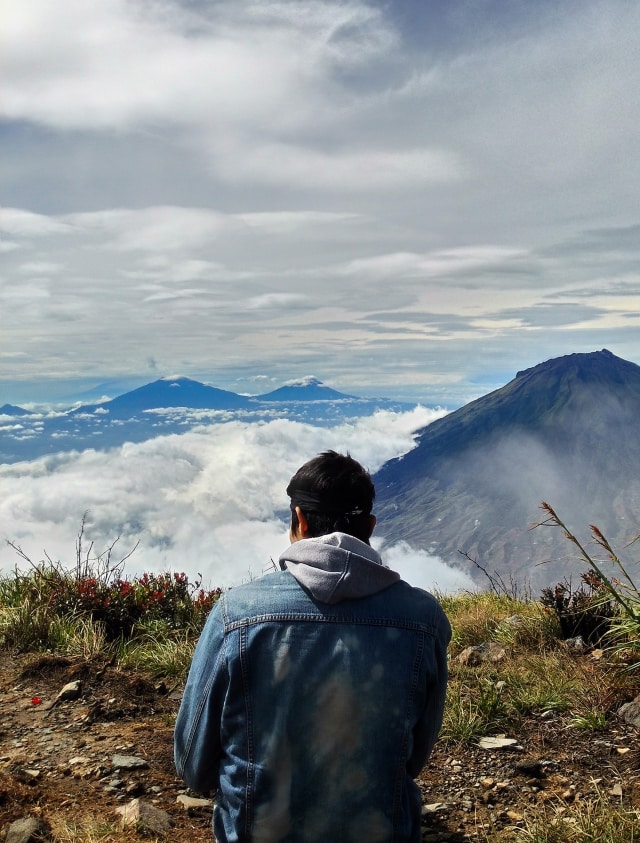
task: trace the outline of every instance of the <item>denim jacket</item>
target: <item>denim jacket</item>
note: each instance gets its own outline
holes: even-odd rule
[[[375,550],[344,533],[296,542],[280,559],[283,570],[225,592],[211,612],[196,648],[175,727],[175,760],[178,773],[192,790],[217,791],[213,830],[219,843],[420,843],[421,796],[414,780],[428,759],[441,725],[447,678],[446,650],[451,632],[446,616],[433,596],[406,583],[382,564]]]

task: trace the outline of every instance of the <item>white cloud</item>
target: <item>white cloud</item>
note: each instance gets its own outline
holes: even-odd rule
[[[306,296],[295,293],[268,293],[248,299],[246,303],[247,308],[252,309],[283,308],[303,307],[308,300]]]
[[[0,210],[0,230],[15,236],[44,236],[53,234],[68,233],[72,230],[69,225],[62,221],[49,216],[28,211],[18,208],[5,207]]]
[[[160,123],[177,124],[209,122],[212,126],[268,123],[277,116],[285,123],[298,122],[300,113],[309,114],[322,103],[323,94],[317,83],[335,68],[353,67],[388,49],[393,42],[378,13],[363,3],[334,3],[212,4],[193,14],[177,3],[137,4],[123,0],[104,0],[98,4],[65,0],[64,14],[45,0],[15,0],[3,12],[6,78],[3,105],[8,118],[34,120],[60,128],[119,128]]]
[[[387,564],[393,569],[398,571],[404,580],[415,586],[441,593],[450,593],[460,591],[477,591],[477,586],[468,574],[461,570],[448,565],[439,558],[430,554],[425,551],[412,548],[407,542],[400,542],[387,548],[383,545],[381,551]]]
[[[118,549],[125,553],[139,540],[141,544],[127,564],[128,573],[165,570],[184,570],[193,578],[200,572],[211,585],[230,585],[261,574],[287,545],[287,523],[278,515],[289,511],[285,489],[289,479],[303,461],[328,448],[349,452],[374,472],[389,459],[413,447],[413,432],[443,414],[421,407],[408,414],[382,413],[328,430],[283,420],[260,424],[230,423],[210,426],[178,436],[161,437],[139,444],[128,444],[108,452],[69,453],[0,468],[0,536],[16,542],[36,562],[47,552],[52,559],[73,563],[75,538],[84,513],[88,512],[85,539],[94,541],[96,550],[103,550],[119,535]],[[402,572],[415,584],[435,583],[442,589],[464,585],[459,575],[425,557],[425,577],[420,574],[421,556],[404,547],[388,550]],[[0,550],[0,569],[10,569],[19,561],[10,547]]]
[[[345,191],[420,190],[430,183],[457,180],[463,175],[464,167],[454,154],[446,150],[430,148],[389,150],[368,148],[325,151],[306,146],[281,143],[262,144],[253,142],[242,150],[241,138],[228,147],[214,147],[214,167],[218,176],[224,179],[267,183],[291,188],[341,192]]]

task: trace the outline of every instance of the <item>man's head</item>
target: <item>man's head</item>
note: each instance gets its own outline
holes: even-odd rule
[[[291,500],[291,539],[311,538],[338,531],[346,533],[368,543],[375,524],[375,517],[371,515],[375,494],[374,486],[370,475],[358,462],[348,455],[339,454],[334,451],[326,451],[304,464],[291,479],[286,491]]]

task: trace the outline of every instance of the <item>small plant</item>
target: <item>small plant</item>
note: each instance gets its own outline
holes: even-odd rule
[[[540,598],[542,605],[554,612],[558,620],[562,638],[569,639],[580,636],[586,644],[596,645],[606,636],[610,629],[612,620],[615,616],[616,604],[610,597],[601,578],[592,570],[581,573],[581,586],[574,590],[570,582],[558,583],[553,589],[549,587],[542,590]]]
[[[146,633],[138,636],[132,641],[125,645],[120,655],[119,662],[123,667],[142,669],[156,676],[181,678],[186,676],[192,660],[195,643],[192,636],[186,630],[178,634],[168,630],[163,631],[161,627],[156,627],[155,631],[151,629]]]
[[[107,653],[109,649],[105,627],[102,623],[94,621],[91,617],[76,618],[66,615],[54,617],[49,627],[48,636],[49,647],[56,652],[71,656],[78,656],[87,660]]]
[[[595,708],[590,708],[589,710],[575,715],[569,721],[569,726],[590,731],[598,731],[603,729],[606,724],[606,712]]]
[[[474,692],[472,696],[468,693],[468,685],[460,682],[449,683],[443,724],[440,734],[440,739],[451,743],[469,743],[478,738],[494,732],[501,724],[504,711],[499,687],[488,679],[474,684]]]

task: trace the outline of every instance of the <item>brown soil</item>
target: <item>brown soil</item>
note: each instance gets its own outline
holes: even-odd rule
[[[175,799],[186,790],[174,772],[172,753],[172,726],[182,690],[102,662],[4,653],[0,654],[0,839],[11,822],[29,816],[39,817],[53,829],[52,839],[60,842],[73,839],[59,830],[66,824],[81,826],[92,819],[113,826],[99,839],[121,843],[137,838],[137,831],[120,829],[117,809],[137,796],[170,814],[174,825],[169,838],[176,843],[212,843],[210,809],[186,809]],[[600,731],[570,729],[560,716],[530,718],[515,737],[520,744],[499,750],[438,744],[428,767],[420,780],[425,802],[424,841],[482,841],[487,828],[520,825],[525,817],[546,811],[552,816],[598,794],[615,805],[640,806],[640,757],[636,730],[612,716],[607,727]],[[116,754],[137,756],[148,761],[147,769],[115,772],[111,761]],[[76,678],[82,681],[81,698],[49,707],[63,686]]]

